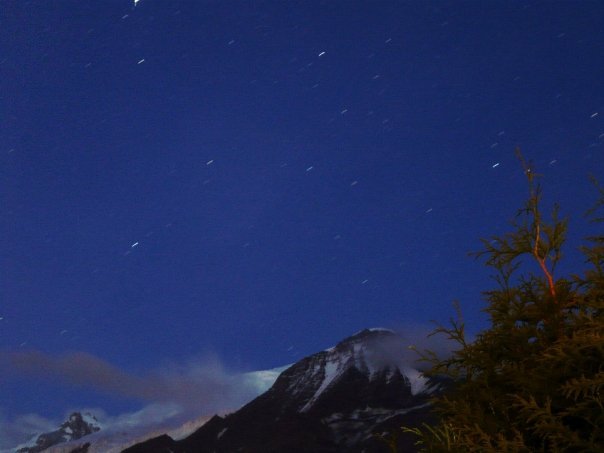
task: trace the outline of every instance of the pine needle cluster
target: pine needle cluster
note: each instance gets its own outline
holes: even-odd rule
[[[423,451],[440,452],[604,452],[604,235],[588,238],[588,244],[582,250],[586,258],[587,272],[563,278],[554,275],[561,258],[568,222],[559,217],[557,208],[546,222],[541,211],[541,191],[533,171],[518,154],[523,164],[530,191],[527,202],[516,218],[512,232],[483,241],[484,249],[479,255],[494,270],[497,288],[485,293],[490,326],[471,342],[467,340],[464,321],[459,310],[449,327],[438,327],[434,334],[443,334],[457,345],[456,351],[444,361],[426,352],[424,356],[433,362],[432,374],[449,376],[455,384],[450,392],[434,401],[440,423],[418,429],[402,429],[417,436],[417,446]],[[599,192],[598,208],[604,207],[604,190],[596,185]],[[603,222],[595,216],[597,209],[591,212],[592,222]]]

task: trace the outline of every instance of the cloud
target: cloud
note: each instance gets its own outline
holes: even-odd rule
[[[451,355],[452,351],[459,346],[452,341],[445,341],[444,335],[431,335],[434,331],[436,326],[427,324],[408,324],[406,325],[398,325],[394,330],[400,338],[394,341],[390,348],[394,356],[400,357],[401,361],[416,369],[423,371],[430,368],[431,364],[422,361],[419,352],[424,352],[429,351],[433,352],[442,359]],[[472,337],[470,335],[467,340],[471,341]]]
[[[0,370],[14,375],[19,374],[38,378],[58,380],[81,386],[93,387],[98,390],[111,393],[116,393],[123,396],[147,399],[151,396],[152,390],[147,382],[140,378],[129,374],[106,362],[90,354],[82,352],[71,353],[58,357],[53,357],[37,351],[3,353],[0,356]]]
[[[192,361],[184,365],[170,364],[142,375],[135,375],[89,353],[77,352],[54,356],[37,351],[0,353],[0,373],[5,376],[27,376],[91,389],[116,396],[148,402],[174,402],[186,407],[193,406],[211,411],[225,408],[225,406],[236,407],[249,396],[257,393],[255,383],[239,373],[230,373],[215,359]]]
[[[136,374],[120,368],[94,355],[84,352],[73,352],[55,356],[36,351],[21,351],[17,352],[0,352],[0,374],[2,380],[25,377],[90,389],[117,397],[139,400],[144,406],[140,411],[112,416],[97,408],[88,410],[96,416],[106,430],[115,427],[132,431],[170,421],[174,425],[200,416],[233,411],[270,387],[281,370],[246,373],[237,373],[228,370],[215,358],[192,360],[184,364],[171,363],[142,374]],[[12,447],[31,438],[32,434],[55,430],[66,417],[60,420],[50,420],[30,414],[10,420],[0,417],[0,449]],[[85,411],[82,407],[73,410]]]

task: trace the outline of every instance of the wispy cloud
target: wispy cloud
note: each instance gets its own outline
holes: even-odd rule
[[[144,406],[140,411],[110,417],[100,409],[91,410],[105,427],[116,426],[132,429],[162,423],[169,419],[181,421],[192,418],[236,409],[267,389],[276,378],[279,372],[238,373],[227,370],[217,358],[192,360],[184,364],[168,364],[141,374],[136,374],[120,368],[94,355],[83,352],[74,352],[56,356],[36,351],[0,352],[0,375],[4,379],[26,377],[89,389],[116,397],[139,400]],[[57,429],[59,423],[31,414],[12,420],[0,419],[1,449],[16,445],[15,441],[22,442],[35,433]]]
[[[185,407],[193,406],[206,408],[209,410],[224,409],[224,405],[235,405],[257,391],[253,382],[248,380],[242,374],[228,372],[218,360],[211,359],[192,361],[184,365],[174,364],[153,370],[143,375],[138,375],[119,368],[100,358],[86,352],[76,352],[55,356],[36,351],[0,353],[0,372],[4,376],[27,376],[92,389],[112,395],[149,402],[175,402]]]

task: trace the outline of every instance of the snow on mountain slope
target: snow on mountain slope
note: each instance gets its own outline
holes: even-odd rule
[[[391,330],[379,328],[362,330],[333,347],[302,360],[286,371],[289,378],[287,391],[293,395],[303,395],[304,405],[299,408],[300,413],[309,411],[326,390],[336,383],[345,374],[353,368],[367,377],[371,381],[379,378],[392,379],[396,373],[400,373],[410,386],[412,395],[433,391],[427,378],[404,361],[400,352],[402,348],[400,338]]]
[[[92,414],[88,413],[83,414],[75,412],[70,415],[68,420],[61,425],[57,430],[50,432],[41,434],[35,438],[34,442],[27,445],[23,445],[16,448],[17,453],[36,453],[44,451],[55,445],[80,439],[93,433],[98,432],[101,428],[97,419]]]

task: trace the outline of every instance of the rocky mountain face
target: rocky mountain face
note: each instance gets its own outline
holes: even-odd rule
[[[429,399],[432,393],[439,390],[442,384],[428,379],[402,361],[401,340],[393,332],[382,329],[367,329],[347,338],[334,347],[305,358],[285,370],[270,389],[237,411],[225,417],[216,416],[187,438],[177,441],[164,435],[126,449],[123,453],[177,453],[230,452],[241,451],[251,453],[309,452],[324,453],[355,452],[378,453],[390,451],[386,443],[377,437],[398,431],[401,425],[416,426],[430,419]],[[402,435],[397,443],[400,451],[413,452],[412,439]]]
[[[57,430],[39,435],[33,445],[23,447],[18,449],[16,453],[36,453],[41,452],[55,445],[76,440],[100,430],[100,427],[95,417],[87,413],[82,415],[80,412],[75,412],[70,415],[68,420],[63,423]]]

